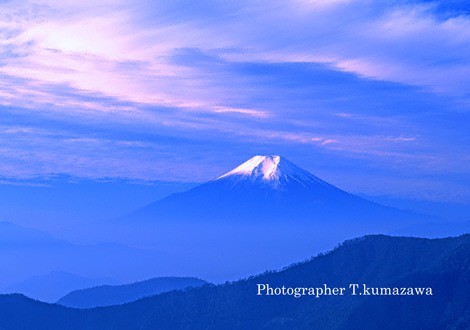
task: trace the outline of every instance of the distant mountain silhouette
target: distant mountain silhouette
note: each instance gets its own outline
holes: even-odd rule
[[[269,272],[243,280],[216,286],[205,286],[185,291],[174,291],[143,299],[123,305],[85,310],[79,310],[36,302],[19,295],[0,296],[0,328],[5,330],[14,329],[101,329],[163,329],[177,330],[182,329],[302,329],[331,330],[348,329],[470,329],[470,319],[470,234],[454,238],[430,239],[395,237],[376,235],[347,241],[333,251],[287,268],[278,272]],[[295,299],[292,295],[257,295],[259,284],[267,284],[272,287],[322,287],[326,284],[330,287],[348,287],[350,283],[365,284],[369,287],[432,288],[432,296],[364,296],[346,294],[342,296],[304,296]]]
[[[0,293],[24,293],[35,299],[44,299],[48,301],[55,301],[70,291],[85,287],[108,283],[117,285],[117,282],[89,281],[87,286],[83,286],[84,279],[72,278],[56,271],[61,270],[66,273],[73,274],[79,274],[89,279],[94,278],[102,279],[116,276],[122,278],[147,277],[153,274],[160,274],[161,264],[171,262],[175,259],[159,251],[140,249],[114,243],[103,243],[91,245],[80,245],[61,240],[38,230],[20,226],[7,222],[0,222],[0,264],[9,266],[3,267],[0,276]],[[54,279],[48,279],[42,275],[52,272],[52,277],[60,275]]]
[[[191,287],[196,287],[209,283],[196,278],[186,277],[160,277],[125,285],[119,285],[115,286],[109,285],[105,285],[74,291],[69,293],[57,301],[58,304],[68,307],[81,308],[86,308],[99,307],[123,304],[147,297],[174,290],[179,290]]]
[[[89,278],[61,271],[55,271],[39,276],[34,276],[19,282],[11,284],[1,290],[3,293],[21,293],[29,297],[46,302],[54,302],[58,299],[71,291],[82,289],[105,284],[118,284],[116,280],[109,278]]]
[[[51,246],[60,247],[68,245],[70,244],[65,241],[57,239],[48,234],[35,229],[23,227],[6,221],[0,221],[0,242],[3,250],[16,249],[43,248],[50,248]]]

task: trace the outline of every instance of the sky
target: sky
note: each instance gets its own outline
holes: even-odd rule
[[[325,180],[350,192],[470,204],[470,19],[470,7],[466,1],[359,0],[225,1],[101,1],[7,0],[0,3],[0,183],[29,185],[44,179],[64,176],[87,180],[125,180],[144,183],[159,181],[186,182],[203,182],[217,177],[257,154],[280,154]]]

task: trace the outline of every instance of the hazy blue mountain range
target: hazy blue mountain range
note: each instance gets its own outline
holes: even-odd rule
[[[90,180],[62,175],[58,175],[47,179],[9,180],[0,177],[0,219],[30,227],[37,227],[43,229],[53,229],[55,235],[66,232],[69,227],[64,224],[64,219],[67,219],[67,224],[85,224],[94,221],[117,217],[130,212],[177,191],[183,191],[193,187],[195,183],[161,182],[144,182],[114,179],[110,180]]]
[[[49,273],[31,277],[22,281],[11,284],[1,290],[2,293],[21,293],[29,297],[46,302],[54,302],[58,299],[71,291],[107,284],[118,284],[119,282],[111,278],[89,278],[61,271],[54,271]]]
[[[440,239],[425,239],[374,235],[347,241],[331,252],[320,255],[308,261],[293,265],[279,272],[267,272],[258,276],[218,286],[205,286],[185,291],[173,291],[119,306],[81,310],[37,302],[20,295],[5,295],[0,297],[0,328],[6,329],[173,329],[329,329],[468,329],[470,325],[470,296],[467,291],[470,280],[470,235]],[[338,296],[302,297],[257,295],[257,284],[268,284],[272,287],[322,287],[325,283],[330,287],[346,287],[352,283],[365,284],[370,287],[432,287],[433,296]]]
[[[23,293],[36,299],[43,299],[47,301],[55,301],[70,291],[90,286],[108,283],[117,285],[116,281],[90,280],[97,279],[115,278],[120,281],[136,278],[148,278],[156,275],[161,268],[160,264],[168,262],[171,257],[159,251],[153,250],[138,249],[115,243],[102,243],[91,245],[83,245],[75,244],[59,239],[37,230],[15,225],[7,222],[0,222],[0,264],[5,265],[0,275],[0,293],[13,292]],[[91,281],[82,281],[85,277]],[[70,276],[66,274],[79,274]],[[42,275],[52,273],[47,276]],[[89,284],[84,286],[84,282]]]
[[[30,248],[32,247],[37,248],[54,246],[59,247],[68,245],[68,242],[55,238],[48,234],[35,229],[22,227],[6,221],[2,221],[0,224],[0,241],[2,246],[2,250],[9,249],[26,248]]]
[[[302,260],[313,253],[330,249],[340,241],[364,234],[397,233],[401,235],[456,234],[468,232],[468,223],[452,227],[438,218],[384,206],[346,192],[326,182],[279,156],[255,156],[243,164],[211,181],[184,192],[171,195],[121,218],[107,221],[92,221],[68,229],[94,243],[71,243],[36,230],[21,227],[5,222],[0,224],[0,262],[10,265],[0,276],[0,288],[31,277],[59,270],[89,278],[112,278],[127,283],[141,279],[165,276],[193,276],[217,283],[280,267],[294,260]],[[56,225],[67,227],[68,223],[64,220]],[[30,297],[44,299],[44,296],[33,296],[29,290]],[[126,199],[120,192],[120,200]]]
[[[0,261],[10,266],[1,274],[0,284],[3,288],[31,277],[59,270],[89,278],[115,278],[123,283],[139,279],[171,275],[180,276],[194,275],[216,283],[281,267],[293,260],[301,260],[316,252],[331,248],[339,241],[362,234],[391,233],[421,235],[430,233],[455,234],[468,232],[468,225],[450,226],[437,218],[384,206],[353,195],[331,185],[279,156],[256,156],[216,179],[185,192],[174,194],[159,200],[127,216],[114,221],[94,222],[77,228],[98,242],[116,242],[120,243],[73,244],[36,230],[17,226],[6,222],[0,223],[0,238],[1,242]],[[38,283],[35,290],[31,285],[27,290],[16,287],[17,291],[33,298],[54,301],[67,292],[85,287],[71,283],[65,286],[54,280],[49,286],[49,295],[44,293],[44,285]],[[221,264],[220,260],[231,260]],[[12,292],[11,288],[2,292]]]
[[[196,287],[209,283],[201,279],[186,277],[160,277],[124,285],[103,285],[74,291],[69,293],[57,301],[57,304],[69,307],[80,308],[87,308],[108,306],[121,304],[134,301],[142,298],[159,294],[168,291],[185,289],[191,287]]]

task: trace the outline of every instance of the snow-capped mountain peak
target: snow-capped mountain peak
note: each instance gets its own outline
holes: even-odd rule
[[[234,169],[218,178],[219,179],[226,177],[237,175],[248,176],[259,178],[263,178],[265,180],[272,180],[277,178],[281,172],[279,168],[281,160],[281,157],[277,155],[269,156],[264,156],[258,155],[253,157],[244,163]]]
[[[370,202],[340,189],[319,178],[282,157],[277,155],[257,155],[222,176],[193,188],[188,191],[171,195],[146,207],[137,213],[137,218],[148,219],[157,217],[163,221],[182,221],[182,223],[204,223],[214,221],[218,223],[248,223],[271,221],[281,223],[287,223],[288,221],[309,223],[313,221],[318,225],[323,225],[323,220],[327,222],[337,220],[339,226],[358,221],[362,223],[375,224],[387,218],[403,221],[407,217],[399,211]]]
[[[304,186],[314,182],[329,186],[327,183],[319,179],[313,175],[297,166],[286,159],[278,155],[259,155],[253,157],[231,171],[219,177],[214,181],[225,180],[230,180],[231,182],[246,181],[264,182],[275,188],[283,185],[283,183],[292,182],[297,182]]]

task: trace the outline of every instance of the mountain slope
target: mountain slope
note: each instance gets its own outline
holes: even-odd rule
[[[331,248],[341,240],[368,234],[388,234],[401,228],[407,228],[411,225],[439,221],[433,218],[411,212],[399,210],[368,201],[339,189],[304,170],[282,157],[275,156],[256,156],[229,172],[188,191],[171,195],[120,219],[111,222],[114,235],[119,230],[117,240],[133,246],[153,247],[167,251],[178,257],[193,261],[192,265],[201,265],[198,270],[195,266],[188,272],[215,282],[226,279],[235,279],[248,274],[258,273],[268,268],[278,268],[293,260],[300,260],[316,252]],[[230,260],[230,264],[222,264],[219,269],[211,266],[221,260]]]
[[[365,229],[374,232],[393,229],[409,223],[428,221],[429,217],[380,205],[348,193],[318,178],[282,157],[275,156],[256,156],[229,172],[216,179],[196,187],[186,192],[175,194],[154,203],[129,216],[126,220],[130,222],[157,223],[161,225],[180,223],[217,223],[260,224],[292,223],[313,224],[319,229],[334,221],[335,228],[338,224],[360,230]]]
[[[105,284],[117,284],[118,282],[110,278],[89,278],[61,271],[55,271],[39,276],[34,276],[22,281],[15,283],[9,285],[0,291],[7,293],[21,293],[27,296],[46,302],[54,302],[61,297],[73,290],[77,290]]]
[[[270,272],[244,280],[217,286],[207,286],[186,291],[172,292],[140,300],[130,304],[80,311],[42,304],[17,296],[0,296],[0,328],[7,329],[69,329],[280,329],[405,329],[468,329],[470,325],[470,298],[468,294],[470,279],[470,235],[443,239],[424,239],[382,236],[378,235],[360,238],[346,242],[332,252],[287,268],[279,272]],[[347,294],[340,296],[305,296],[299,297],[257,295],[257,284],[268,284],[272,287],[322,287],[326,284],[330,287],[347,287],[351,283],[365,284],[371,287],[431,287],[433,296],[363,296]]]
[[[161,275],[162,264],[169,265],[174,263],[174,258],[160,251],[136,248],[114,243],[103,243],[91,245],[79,245],[55,238],[43,232],[6,222],[0,222],[0,264],[5,266],[0,274],[0,292],[7,293],[13,292],[27,294],[36,299],[45,299],[49,301],[55,301],[71,290],[83,288],[82,283],[76,279],[65,278],[61,276],[55,280],[49,280],[41,278],[22,284],[17,282],[28,281],[31,277],[61,270],[68,273],[77,274],[89,278],[100,278],[117,277],[121,279],[140,277],[148,277],[156,274]],[[90,285],[104,284],[104,282],[89,282]],[[63,288],[68,288],[67,292],[63,292]],[[177,270],[172,269],[177,274]],[[59,297],[55,295],[59,292]]]
[[[191,287],[196,287],[209,283],[196,278],[184,277],[161,277],[119,286],[104,285],[75,291],[69,293],[57,301],[58,304],[68,307],[81,308],[86,308],[99,307],[123,304],[137,300],[142,298],[159,294],[168,291],[185,289]]]
[[[27,249],[32,247],[37,248],[41,248],[45,247],[48,248],[52,246],[59,247],[68,245],[68,242],[57,239],[48,234],[35,229],[23,227],[6,221],[0,221],[0,242],[3,250],[8,249]]]

